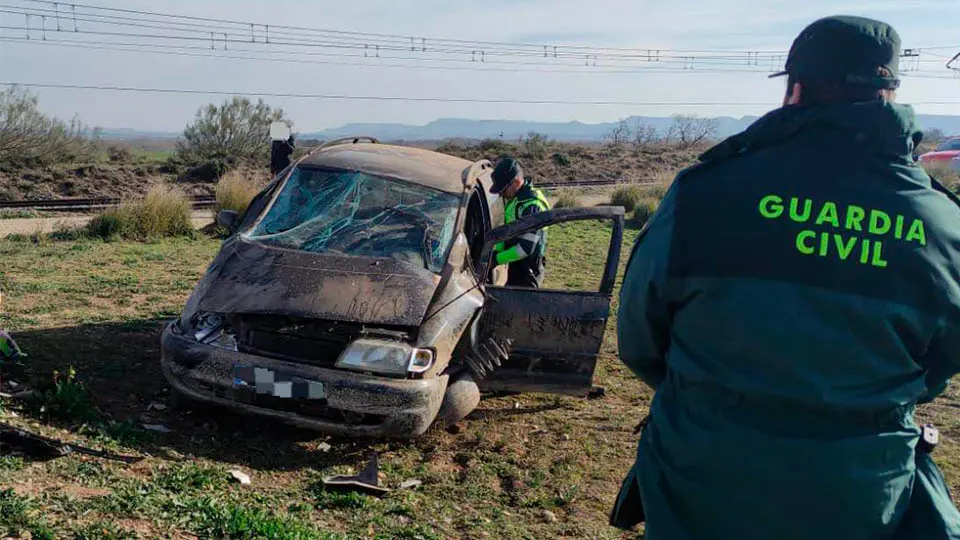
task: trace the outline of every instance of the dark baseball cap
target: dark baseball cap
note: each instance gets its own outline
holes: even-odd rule
[[[499,194],[508,184],[514,180],[521,171],[520,163],[515,159],[511,157],[505,157],[498,162],[491,175],[492,183],[490,190],[491,194]]]
[[[867,86],[882,89],[894,89],[899,87],[899,62],[901,47],[901,38],[893,27],[880,21],[856,16],[832,16],[815,21],[805,28],[794,41],[789,53],[784,70],[771,76],[793,75],[797,80],[824,83],[842,83]],[[891,77],[881,76],[877,70],[882,67],[889,71]]]

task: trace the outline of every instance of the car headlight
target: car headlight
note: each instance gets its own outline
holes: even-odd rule
[[[194,339],[200,343],[220,348],[237,351],[237,343],[235,335],[225,318],[220,314],[214,313],[198,312],[187,321],[180,321],[180,329],[183,334]]]
[[[336,367],[357,371],[364,371],[382,374],[399,375],[404,375],[408,373],[423,373],[432,367],[434,359],[434,354],[432,350],[415,348],[405,343],[371,339],[358,339],[350,344],[337,361]]]

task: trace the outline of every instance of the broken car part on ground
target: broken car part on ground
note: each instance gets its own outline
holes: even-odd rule
[[[178,318],[167,326],[162,337],[162,371],[175,390],[190,399],[227,406],[309,428],[346,436],[409,437],[424,433],[433,422],[449,425],[461,420],[478,405],[481,391],[545,392],[584,396],[591,390],[594,368],[607,322],[623,232],[623,208],[586,208],[548,211],[503,227],[503,202],[489,193],[491,165],[487,160],[476,163],[428,150],[385,145],[369,138],[330,142],[287,168],[256,197],[242,216],[224,211],[217,220],[232,231]],[[572,292],[504,287],[505,268],[490,267],[493,244],[551,225],[581,220],[601,220],[611,223],[611,240],[601,286],[597,292]]]

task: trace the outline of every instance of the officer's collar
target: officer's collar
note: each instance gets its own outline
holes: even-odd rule
[[[810,130],[835,130],[848,133],[851,139],[872,153],[891,154],[902,157],[911,155],[922,137],[911,106],[878,101],[860,103],[808,106],[788,106],[777,109],[760,118],[744,131],[723,141],[700,156],[701,161],[706,162],[719,160],[781,144],[803,132]]]

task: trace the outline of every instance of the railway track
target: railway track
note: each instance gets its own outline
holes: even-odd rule
[[[9,201],[0,201],[0,209],[16,209],[45,211],[84,212],[99,210],[118,205],[123,201],[118,198],[102,197],[98,198],[71,198]],[[537,183],[537,187],[548,189],[571,187],[607,187],[623,184],[623,182],[612,180],[596,180],[594,181],[555,182],[547,182]],[[190,199],[193,209],[201,209],[214,207],[215,201],[215,196],[195,196]],[[632,185],[650,185],[655,182],[639,182]]]
[[[117,198],[100,197],[102,198],[76,198],[6,201],[0,201],[0,209],[16,209],[46,211],[81,212],[99,210],[121,204],[122,200]],[[216,199],[212,196],[196,196],[191,198],[191,204],[194,209],[210,208],[214,206]]]

